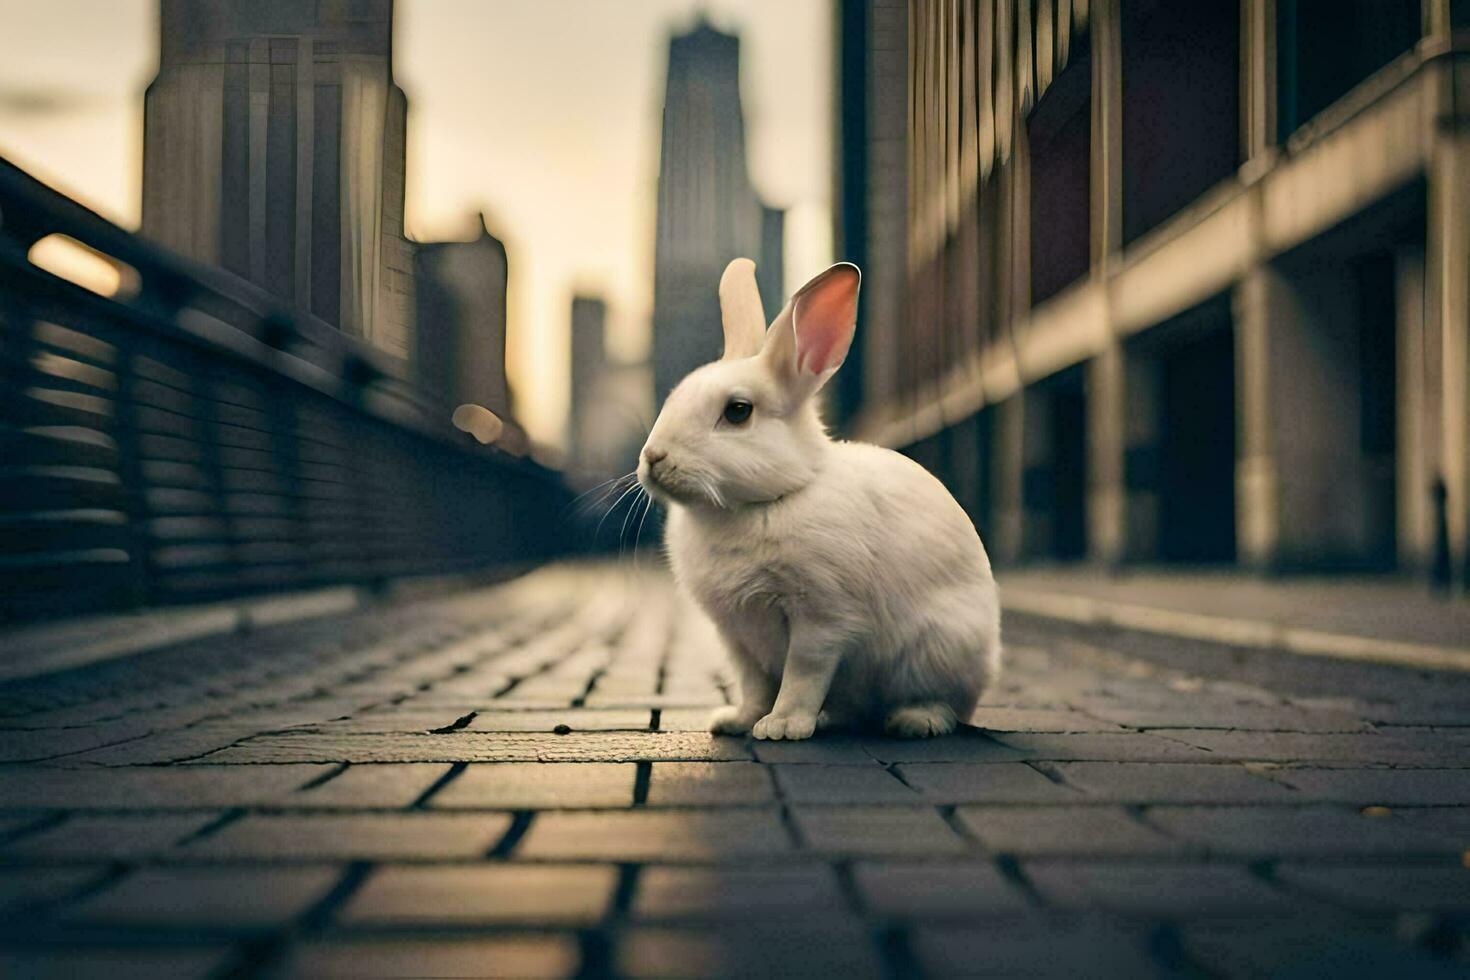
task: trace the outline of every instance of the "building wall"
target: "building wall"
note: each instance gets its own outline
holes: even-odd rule
[[[1086,557],[1104,563],[1210,556],[1261,569],[1397,567],[1408,571],[1451,568],[1464,577],[1470,552],[1470,222],[1470,136],[1442,121],[1461,119],[1470,36],[1453,32],[1459,15],[1446,0],[1389,4],[1303,0],[1206,0],[1186,5],[1147,0],[970,0],[907,5],[907,266],[903,290],[906,321],[869,320],[869,345],[890,355],[867,364],[857,428],[863,436],[907,449],[940,470],[952,487],[990,487],[985,516],[998,558],[1062,557],[1055,527],[1084,527]],[[1076,414],[1072,385],[1080,384],[1085,475],[1080,518],[1074,484],[1047,472],[1048,460],[1077,457],[1073,438],[1055,424],[1058,408]],[[1173,496],[1208,479],[1210,526],[1185,527]],[[955,453],[955,440],[984,432],[984,446]],[[1085,91],[1081,118],[1066,103]]]
[[[318,3],[262,3],[257,0],[162,0],[160,7],[160,69],[145,97],[143,234],[197,261],[220,265],[264,287],[290,303],[405,359],[410,353],[413,314],[412,248],[403,231],[406,100],[391,75],[392,0],[324,0]]]

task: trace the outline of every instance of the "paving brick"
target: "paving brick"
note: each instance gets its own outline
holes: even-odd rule
[[[710,717],[715,708],[706,706],[691,708],[663,708],[660,713],[659,730],[665,732],[707,732]]]
[[[196,758],[227,747],[238,741],[258,734],[262,729],[254,725],[211,724],[160,733],[68,757],[67,763],[103,766],[153,766]]]
[[[1462,914],[1470,912],[1470,869],[1458,861],[1446,861],[1435,866],[1392,865],[1327,866],[1284,863],[1276,867],[1275,876],[1284,886],[1348,908],[1390,912],[1408,910]]]
[[[552,809],[594,807],[627,807],[633,804],[636,765],[629,763],[478,763],[468,766],[462,774],[439,791],[430,801],[430,807],[441,808]]]
[[[550,813],[538,815],[513,855],[518,858],[629,861],[693,861],[733,862],[756,856],[785,854],[792,850],[791,840],[777,813],[772,809],[737,808],[714,810],[641,810],[620,812]]]
[[[1033,907],[1021,889],[990,863],[977,861],[955,862],[942,863],[860,863],[854,867],[854,877],[865,904],[874,914],[884,917],[918,918],[982,916],[1026,913]]]
[[[362,764],[350,766],[325,782],[296,792],[277,801],[278,806],[369,809],[401,809],[409,806],[448,772],[451,767],[443,764]]]
[[[0,731],[0,763],[14,763],[40,761],[78,754],[114,743],[147,735],[152,727],[145,722],[122,720],[111,723],[84,728],[25,731]]]
[[[661,920],[702,919],[725,921],[756,918],[782,918],[797,916],[805,920],[842,914],[846,906],[833,870],[821,864],[784,868],[677,867],[647,866],[640,871],[632,909],[636,918]]]
[[[11,837],[34,828],[38,824],[51,818],[39,812],[21,812],[5,814],[0,814],[0,839]]]
[[[1397,701],[1367,701],[1362,709],[1363,717],[1376,724],[1415,725],[1445,725],[1462,726],[1470,724],[1470,700],[1433,700],[1405,699]]]
[[[972,803],[1063,803],[1081,799],[1079,792],[1068,786],[1061,785],[1029,766],[1019,763],[988,764],[948,763],[912,763],[898,766],[898,771],[904,780],[929,802],[937,804]]]
[[[1465,747],[1446,743],[1446,739],[1430,736],[1410,737],[1399,735],[1371,733],[1341,734],[1170,729],[1159,730],[1159,734],[1209,750],[1219,756],[1238,760],[1328,762],[1352,761],[1405,766],[1451,766],[1466,760]]]
[[[76,980],[105,977],[109,980],[199,980],[216,974],[231,957],[228,946],[169,946],[153,947],[132,945],[114,946],[37,946],[0,947],[0,976],[38,980]]]
[[[313,734],[263,735],[209,756],[209,763],[402,762],[668,761],[673,760],[708,761],[749,760],[752,755],[741,740],[696,733],[636,733],[620,732],[556,734],[472,732],[462,731],[449,734],[387,735],[364,735],[330,738]]]
[[[208,928],[230,931],[285,925],[317,904],[341,877],[341,869],[332,867],[252,868],[179,868],[145,868],[124,878],[114,886],[83,899],[65,910],[66,919],[95,924],[183,929]]]
[[[295,949],[281,975],[306,980],[362,980],[415,977],[557,978],[576,976],[581,956],[574,936],[536,934],[471,938],[439,937],[431,939],[347,939],[306,943]]]
[[[13,767],[0,768],[0,784],[5,787],[8,805],[42,808],[84,808],[133,809],[223,807],[268,804],[309,781],[332,771],[331,765],[286,765],[241,768],[205,766],[108,770],[72,770]]]
[[[882,976],[883,971],[870,938],[857,924],[833,928],[813,927],[802,922],[774,927],[724,928],[717,931],[665,928],[637,928],[623,933],[616,950],[616,967],[620,975],[638,978],[721,978],[837,976],[856,979]]]
[[[1355,919],[1348,928],[1340,917],[1296,916],[1285,922],[1278,919],[1208,920],[1185,924],[1179,931],[1180,942],[1188,958],[1213,975],[1235,978],[1258,977],[1285,977],[1301,979],[1326,977],[1388,977],[1423,980],[1464,976],[1464,967],[1435,956],[1395,936],[1389,929],[1374,929],[1373,924]]]
[[[329,738],[350,735],[375,734],[419,734],[452,725],[469,712],[441,709],[436,711],[415,710],[411,711],[373,712],[350,718],[333,720],[308,726],[276,726],[272,729],[262,728],[261,732],[289,728],[299,731],[304,727]]]
[[[512,820],[507,814],[357,813],[353,814],[253,815],[231,823],[217,832],[186,845],[178,854],[186,859],[209,858],[288,860],[337,859],[347,860],[468,858],[486,854],[504,835]]]
[[[1210,803],[1301,802],[1299,794],[1238,764],[1072,762],[1053,764],[1053,768],[1067,784],[1098,800],[1129,803]]]
[[[587,708],[612,708],[616,709],[637,708],[700,708],[711,710],[726,703],[723,694],[718,688],[711,687],[706,689],[681,691],[655,695],[630,695],[615,693],[603,694],[595,691],[584,701]]]
[[[1414,805],[1470,805],[1470,769],[1315,769],[1281,768],[1272,771],[1273,777],[1297,789],[1303,800],[1339,801],[1359,804]]]
[[[1079,711],[1046,709],[982,706],[971,715],[968,724],[988,732],[1041,732],[1064,733],[1112,732],[1126,731],[1123,726]]]
[[[1016,757],[1030,761],[1099,761],[1166,762],[1210,761],[1210,754],[1203,749],[1151,733],[1099,733],[1077,734],[1035,733],[1000,733],[995,736],[998,741],[1016,752]]]
[[[1094,909],[1125,914],[1177,918],[1196,916],[1277,912],[1286,913],[1301,909],[1300,900],[1276,890],[1240,866],[1203,864],[1046,861],[1028,861],[1021,866],[1033,886],[1047,903],[1065,909]]]
[[[0,868],[0,912],[12,912],[36,904],[64,898],[101,879],[107,868],[102,865],[89,866],[55,867],[38,868],[29,866]]]
[[[1449,675],[1394,673],[1303,658],[1216,658],[1175,670],[1167,642],[1009,626],[1007,674],[972,726],[935,741],[832,732],[794,744],[707,735],[707,714],[733,680],[702,620],[671,617],[666,577],[622,581],[598,568],[558,569],[481,593],[367,609],[335,622],[210,641],[188,657],[166,651],[0,691],[0,751],[72,752],[49,766],[0,766],[0,908],[18,911],[10,940],[150,943],[230,939],[232,973],[255,966],[252,931],[269,928],[270,972],[298,976],[422,973],[812,975],[879,970],[971,975],[1145,976],[1159,972],[1290,975],[1300,943],[1331,948],[1341,975],[1365,964],[1394,977],[1425,963],[1395,944],[1429,942],[1447,950],[1466,919],[1460,863],[1469,845],[1470,684]],[[348,871],[348,861],[372,863],[324,922],[298,927]],[[1199,926],[1255,923],[1209,946]],[[110,855],[148,863],[114,881]],[[633,799],[640,771],[648,774],[646,801]],[[307,889],[281,873],[318,874]],[[592,707],[571,707],[590,686]]]
[[[886,769],[876,766],[777,765],[773,767],[781,795],[788,801],[801,804],[822,803],[888,803],[912,805],[921,801],[920,795]]]
[[[554,732],[561,725],[575,732],[618,731],[648,731],[651,723],[651,710],[643,708],[630,709],[568,709],[561,711],[480,711],[464,728],[468,731],[506,732]]]
[[[145,815],[140,814],[72,815],[58,825],[13,841],[0,850],[8,858],[43,859],[59,861],[83,861],[139,859],[171,849],[176,843],[211,823],[219,814],[199,814],[162,813]]]
[[[977,928],[972,924],[921,925],[912,932],[910,943],[915,958],[927,975],[943,977],[1046,978],[1097,977],[1135,978],[1139,980],[1178,976],[1160,965],[1150,954],[1151,928],[1145,925],[1035,917],[1021,922],[1007,921],[1003,928]]]
[[[1183,845],[1133,818],[1121,808],[1094,805],[1050,806],[970,806],[957,807],[956,817],[971,835],[992,851],[1022,856],[1054,855],[1103,856],[1135,856],[1176,854],[1183,850]]]
[[[1439,839],[1450,840],[1465,850],[1470,850],[1470,807],[1393,807],[1389,814],[1398,825],[1408,828],[1414,833],[1429,834]]]
[[[859,745],[874,758],[885,764],[908,762],[979,762],[988,763],[1018,761],[1027,758],[1025,754],[973,728],[963,727],[947,737],[925,740],[871,737],[862,739]]]
[[[1308,709],[1287,705],[1248,704],[1180,698],[1176,697],[1170,703],[1154,707],[1129,705],[1091,708],[1096,715],[1128,727],[1143,729],[1166,728],[1228,729],[1295,732],[1362,732],[1371,728],[1364,719],[1349,713]]]
[[[1365,815],[1353,808],[1313,807],[1233,807],[1150,807],[1146,819],[1176,838],[1192,842],[1208,852],[1257,858],[1304,856],[1421,855],[1439,854],[1458,855],[1464,848],[1426,829],[1419,829],[1390,813],[1382,816]]]
[[[799,741],[786,741],[752,740],[750,744],[756,759],[764,763],[776,763],[846,765],[877,765],[876,759],[865,749],[865,740],[855,737],[832,734]],[[734,741],[726,737],[723,741]]]
[[[651,806],[714,806],[766,805],[774,801],[775,793],[768,767],[754,763],[738,762],[707,763],[703,762],[660,762],[652,764],[647,803]]]
[[[911,855],[960,853],[968,849],[966,844],[931,807],[871,806],[807,806],[793,809],[792,813],[799,835],[807,848],[823,853],[907,856]]]
[[[594,925],[605,913],[616,885],[617,871],[612,866],[572,865],[487,864],[470,866],[390,866],[374,870],[337,916],[342,922],[355,926],[546,924],[561,926]]]

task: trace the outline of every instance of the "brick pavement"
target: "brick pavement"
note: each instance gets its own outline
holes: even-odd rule
[[[703,734],[703,717],[731,687],[708,627],[679,607],[663,577],[627,567],[552,567],[496,588],[198,642],[0,688],[0,976],[672,976],[711,975],[1248,976],[1463,975],[1470,971],[1470,678],[1351,665],[1191,651],[1176,664],[1155,638],[1142,657],[1123,633],[1092,643],[1084,633],[1021,622],[1008,632],[1009,669],[968,730],[932,743],[837,735],[800,743],[758,743]]]

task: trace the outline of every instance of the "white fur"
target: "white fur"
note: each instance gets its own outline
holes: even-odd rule
[[[938,480],[908,458],[877,446],[830,440],[818,416],[812,397],[845,357],[852,326],[845,320],[842,290],[849,290],[855,317],[856,269],[837,266],[802,289],[772,325],[761,351],[752,356],[728,356],[693,373],[670,394],[649,437],[638,473],[645,488],[670,508],[666,543],[674,574],[717,625],[741,678],[741,704],[715,713],[711,731],[767,738],[808,738],[819,728],[881,723],[892,734],[909,737],[945,734],[967,717],[1000,667],[999,602],[987,555],[968,517]],[[750,422],[733,427],[721,417],[732,395],[755,405]],[[802,298],[820,290],[811,315],[803,321]],[[812,342],[836,363],[809,363]],[[839,339],[836,345],[811,340],[824,332]]]

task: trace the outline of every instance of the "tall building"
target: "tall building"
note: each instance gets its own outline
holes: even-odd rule
[[[590,432],[592,417],[597,410],[597,388],[606,364],[605,336],[606,304],[601,298],[582,295],[573,296],[571,307],[571,383],[569,417],[572,430],[568,443],[574,459],[585,459],[592,450]]]
[[[393,0],[320,0],[314,3],[261,2],[257,0],[160,0],[160,69],[145,97],[143,234],[195,260],[225,267],[323,319],[404,358],[412,346],[412,251],[403,230],[406,98],[392,78]]]
[[[660,400],[690,370],[719,356],[721,341],[717,286],[726,263],[739,256],[755,260],[763,298],[771,317],[782,300],[782,212],[764,206],[753,189],[747,172],[744,123],[739,87],[739,40],[702,22],[689,32],[670,41],[663,120],[656,227],[653,332],[655,391]]]
[[[424,394],[437,401],[445,419],[459,404],[472,403],[487,407],[509,425],[512,409],[506,370],[508,260],[503,243],[489,233],[482,215],[477,221],[480,233],[470,241],[420,244],[416,249],[415,270],[417,304],[414,373]]]
[[[1470,577],[1470,174],[1461,68],[1440,54],[1463,42],[1467,5],[1447,0],[1236,0],[986,1],[960,4],[908,4],[907,259],[901,319],[870,323],[894,373],[860,392],[858,433],[912,452],[946,478],[1000,560],[1079,558],[1098,562],[1226,562],[1256,569],[1395,569]],[[839,7],[877,22],[891,4],[869,0]],[[843,77],[843,120],[868,85]],[[868,248],[881,249],[879,229],[868,225]]]

